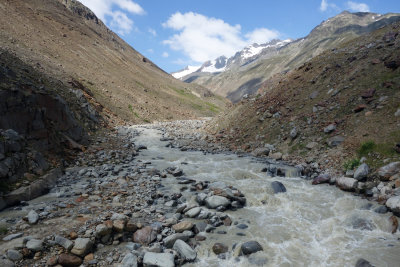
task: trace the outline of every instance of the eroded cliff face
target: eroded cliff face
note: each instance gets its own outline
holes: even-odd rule
[[[82,90],[69,87],[58,81],[45,76],[36,69],[27,65],[14,55],[0,50],[0,185],[1,191],[6,192],[14,189],[15,183],[19,181],[21,185],[28,184],[37,177],[44,174],[51,166],[62,165],[62,158],[67,157],[74,150],[82,150],[84,145],[88,144],[88,132],[97,128],[101,118],[95,109],[85,98]]]

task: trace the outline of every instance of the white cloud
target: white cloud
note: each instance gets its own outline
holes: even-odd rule
[[[271,30],[263,28],[258,28],[251,32],[245,35],[245,36],[251,44],[252,43],[259,43],[257,44],[265,43],[273,39],[278,38],[279,34],[279,32],[274,30]]]
[[[152,49],[147,49],[147,52],[153,54],[154,52],[154,50]]]
[[[369,6],[368,5],[364,3],[360,3],[349,1],[346,4],[348,9],[355,12],[369,12],[370,10]]]
[[[320,10],[320,11],[324,12],[328,10],[329,9],[338,9],[337,5],[333,3],[329,3],[328,0],[322,0],[319,8]]]
[[[156,30],[155,30],[151,28],[150,29],[149,27],[148,32],[155,37],[157,36],[157,34]]]
[[[169,54],[167,52],[163,52],[162,57],[167,58],[169,57]]]
[[[172,50],[181,51],[193,61],[201,63],[208,60],[217,58],[222,55],[230,56],[247,45],[256,41],[266,42],[274,38],[278,37],[279,33],[275,31],[268,30],[263,28],[257,29],[252,32],[242,35],[240,25],[231,25],[220,19],[207,17],[203,15],[191,12],[185,13],[176,12],[163,25],[163,27],[172,29],[178,32],[168,39],[163,41],[164,44],[169,45]]]
[[[122,35],[126,34],[130,32],[134,29],[134,24],[133,20],[128,17],[128,14],[141,15],[146,14],[142,7],[138,4],[131,0],[79,0],[94,12],[103,22],[111,27],[115,30]]]

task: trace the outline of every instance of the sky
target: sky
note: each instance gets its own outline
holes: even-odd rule
[[[274,39],[297,39],[305,36],[315,27],[325,20],[336,15],[345,10],[353,12],[371,12],[383,14],[391,12],[400,13],[400,0],[362,0],[358,1],[338,0],[282,0],[278,1],[266,0],[204,0],[198,1],[180,0],[79,0],[90,8],[102,21],[135,49],[167,72],[179,71],[188,65],[195,66],[223,55],[230,57],[251,43],[264,43]]]

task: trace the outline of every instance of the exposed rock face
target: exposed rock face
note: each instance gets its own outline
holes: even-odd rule
[[[26,173],[32,177],[41,176],[50,167],[46,158],[52,155],[60,155],[67,149],[81,149],[83,144],[88,144],[87,129],[94,128],[100,117],[83,95],[79,97],[76,93],[80,90],[73,90],[60,82],[46,76],[26,64],[10,53],[0,50],[0,175],[0,181],[12,183],[21,178]],[[82,127],[85,123],[87,128]]]

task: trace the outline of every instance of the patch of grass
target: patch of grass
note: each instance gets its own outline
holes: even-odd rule
[[[215,105],[211,103],[207,102],[205,102],[208,107],[209,110],[214,113],[218,113],[220,111],[219,107],[218,107]]]
[[[134,117],[140,118],[139,114],[137,112],[133,112],[133,114],[136,116]]]
[[[7,234],[8,230],[8,228],[6,226],[2,225],[0,225],[0,235],[4,235]]]
[[[344,169],[347,170],[353,170],[361,164],[360,160],[358,159],[353,159],[346,161],[344,164]]]
[[[374,141],[367,141],[363,143],[362,143],[359,150],[357,151],[360,157],[368,155],[371,151],[372,153],[376,147],[377,147]]]
[[[0,181],[0,192],[8,192],[12,189],[11,184],[4,181]]]
[[[300,150],[305,150],[303,149],[307,146],[303,143],[298,143],[290,147],[289,152],[292,153],[293,153]]]
[[[133,108],[131,104],[129,104],[128,107],[131,112],[134,113]]]
[[[150,120],[146,119],[144,119],[142,120],[146,123],[150,123]]]

